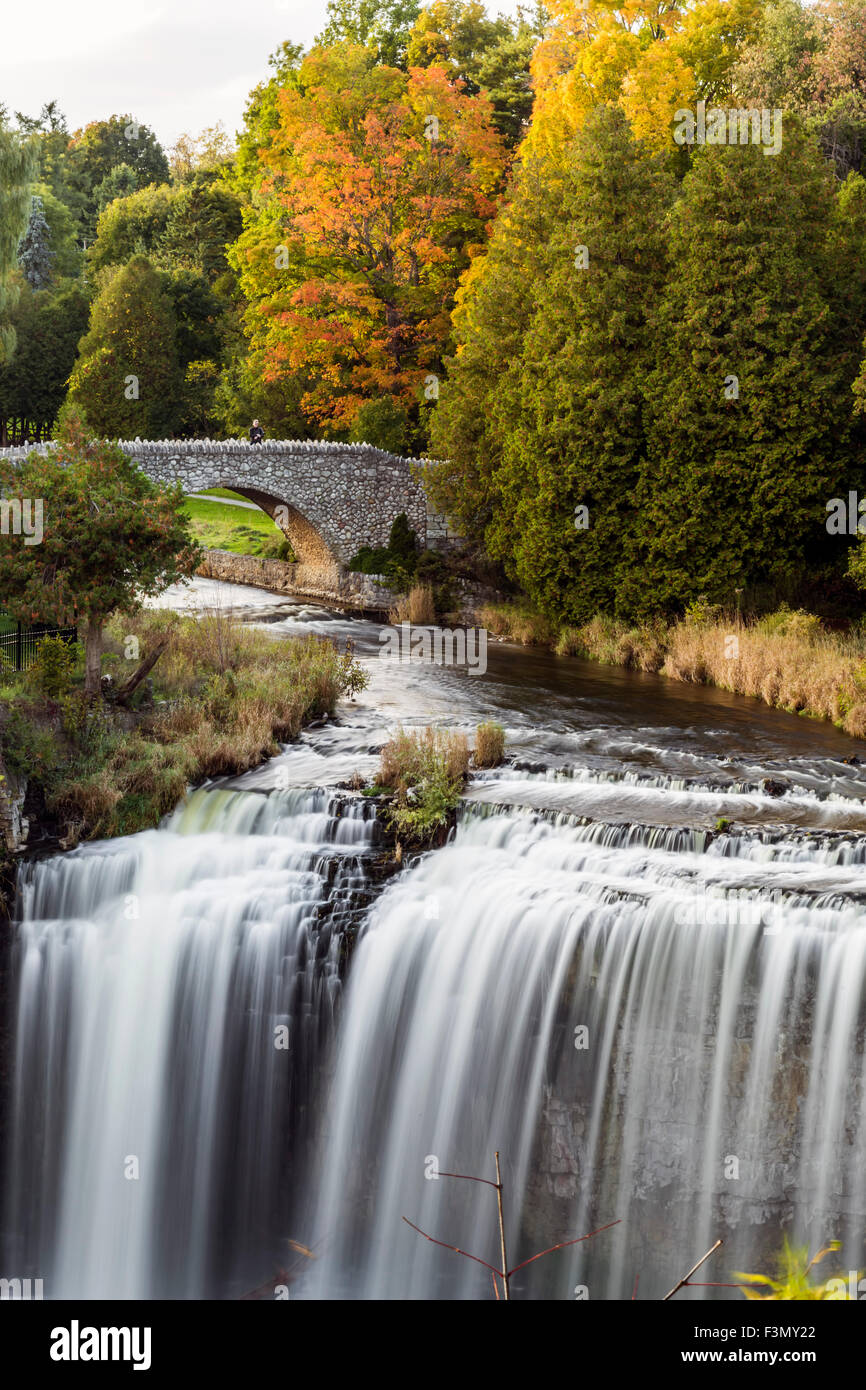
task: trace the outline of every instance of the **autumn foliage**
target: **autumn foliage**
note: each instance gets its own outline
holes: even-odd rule
[[[280,92],[279,127],[262,153],[257,205],[233,254],[249,306],[246,321],[253,351],[259,353],[265,381],[303,379],[302,409],[312,425],[335,437],[366,437],[387,426],[407,446],[418,436],[422,410],[437,394],[431,379],[439,373],[458,281],[495,210],[495,194],[503,173],[506,154],[492,124],[492,106],[483,96],[470,97],[440,67],[400,69],[372,65],[368,49],[343,45],[313,51],[302,64],[296,86]]]

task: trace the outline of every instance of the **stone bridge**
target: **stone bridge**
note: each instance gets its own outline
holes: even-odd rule
[[[449,533],[443,518],[429,508],[422,479],[429,460],[409,460],[364,444],[344,444],[321,441],[268,441],[254,446],[243,440],[119,441],[120,447],[155,482],[165,484],[180,481],[186,493],[204,492],[217,487],[229,488],[258,505],[285,531],[298,558],[290,586],[300,592],[335,597],[347,595],[346,565],[360,547],[386,545],[394,518],[404,512],[422,547],[439,548],[447,544]],[[48,444],[0,450],[2,457],[22,457],[34,447],[43,453]]]

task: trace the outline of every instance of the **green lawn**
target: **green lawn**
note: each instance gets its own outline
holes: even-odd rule
[[[226,488],[214,487],[201,490],[211,496],[223,497],[248,502],[249,500],[238,493]]]
[[[246,509],[187,497],[185,507],[192,520],[195,535],[204,546],[210,549],[222,549],[241,554],[269,556],[275,558],[293,559],[292,553],[286,553],[287,541],[279,527],[263,511]],[[227,490],[220,490],[220,495],[232,496]]]

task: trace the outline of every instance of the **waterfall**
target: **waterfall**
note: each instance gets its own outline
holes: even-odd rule
[[[673,828],[584,825],[488,808],[464,821],[453,843],[395,882],[376,903],[356,949],[339,1037],[337,1066],[313,1223],[328,1252],[308,1289],[313,1296],[378,1298],[493,1297],[491,1274],[482,1267],[426,1241],[400,1219],[491,1264],[499,1264],[495,1195],[490,1188],[434,1172],[494,1177],[493,1151],[502,1152],[509,1264],[615,1220],[616,1228],[534,1263],[515,1276],[515,1296],[616,1298],[661,1297],[720,1235],[725,1251],[703,1278],[724,1285],[736,1270],[767,1269],[785,1229],[813,1246],[841,1238],[846,1270],[863,1264],[864,998],[866,947],[862,905],[866,882],[861,840],[850,861],[804,837],[722,837],[704,849],[704,835]]]
[[[675,825],[588,818],[559,803],[559,781],[546,808],[505,803],[502,783],[468,808],[447,847],[411,861],[376,898],[371,870],[379,829],[368,803],[318,789],[268,794],[214,789],[197,792],[160,829],[25,866],[14,943],[14,1032],[2,1272],[43,1279],[46,1297],[240,1297],[286,1267],[292,1240],[316,1249],[291,1297],[493,1298],[490,1271],[426,1240],[402,1220],[493,1265],[500,1257],[495,1193],[489,1183],[501,1152],[507,1244],[516,1297],[658,1298],[721,1236],[726,1243],[703,1277],[724,1285],[736,1270],[767,1270],[784,1231],[814,1247],[838,1237],[844,1270],[865,1265],[863,1218],[866,840],[852,824],[863,802],[801,801],[797,828],[769,822],[754,786],[740,794],[759,820],[721,836],[688,819]],[[614,1221],[619,1225],[528,1265],[531,1255]],[[738,1297],[734,1290],[694,1288],[678,1298]],[[636,789],[612,782],[606,794],[632,797]]]
[[[154,1298],[243,1294],[285,1264],[283,1221],[318,1067],[330,1039],[339,981],[340,927],[365,894],[364,858],[377,829],[362,803],[344,804],[320,791],[262,795],[214,790],[194,794],[164,828],[31,865],[23,876],[14,966],[17,989],[8,1196],[4,1227],[16,1234],[5,1263],[43,1277],[47,1297]]]

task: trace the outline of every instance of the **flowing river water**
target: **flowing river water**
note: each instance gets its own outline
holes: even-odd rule
[[[494,1265],[500,1261],[494,1190],[438,1172],[494,1178],[493,1151],[501,1152],[509,1265],[613,1221],[611,1229],[524,1266],[512,1279],[515,1298],[660,1298],[719,1236],[726,1242],[701,1277],[724,1286],[738,1270],[767,1269],[782,1240],[843,1242],[842,1268],[865,1267],[866,769],[854,762],[863,746],[832,729],[712,690],[491,642],[486,673],[380,659],[377,626],[256,591],[201,581],[169,604],[229,603],[280,635],[313,630],[353,642],[373,674],[369,689],[260,770],[192,793],[160,829],[27,864],[21,869],[10,994],[11,1067],[0,1273],[44,1279],[45,1297],[233,1298],[283,1280],[292,1298],[493,1298],[490,1271],[425,1240],[401,1219]],[[490,716],[506,726],[508,764],[473,781],[453,839],[381,883],[381,832],[370,804],[337,785],[376,768],[378,749],[398,723],[473,729]],[[741,1297],[733,1288],[683,1290],[678,1298]]]

